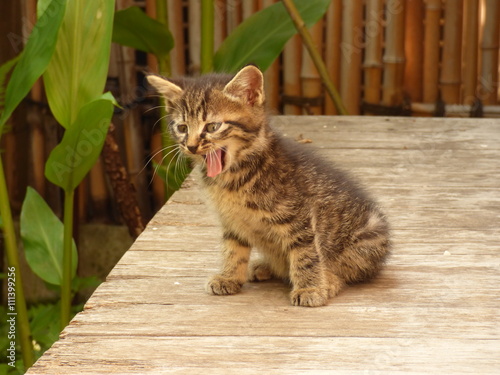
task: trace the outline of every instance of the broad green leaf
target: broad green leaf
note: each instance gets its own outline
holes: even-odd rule
[[[28,187],[26,196],[22,206],[20,222],[21,230],[21,237],[23,242],[26,259],[32,271],[49,284],[60,285],[62,280],[63,238],[63,225],[44,200],[34,189]],[[72,276],[76,275],[77,261],[77,257],[76,246],[73,240],[72,272]]]
[[[62,141],[52,150],[46,163],[45,175],[51,182],[67,191],[74,190],[83,179],[100,155],[113,113],[113,103],[109,98],[109,94],[104,94],[102,97],[89,103],[82,107],[75,121],[65,132]]]
[[[6,62],[0,66],[0,109],[3,109],[5,97],[5,88],[6,90],[5,84],[8,75],[11,70],[12,70],[19,59],[21,55],[17,55],[17,56],[10,60]]]
[[[174,43],[172,35],[166,26],[148,16],[139,7],[133,6],[126,9],[115,12],[112,41],[117,43],[137,49],[154,55],[161,59],[165,58],[173,47]]]
[[[283,4],[279,2],[268,7],[254,14],[242,23],[226,38],[214,56],[214,70],[221,72],[235,72],[245,65],[254,64],[265,71],[279,55],[287,42],[296,32],[294,25]],[[297,7],[307,27],[314,25],[325,13],[331,0],[294,0]]]
[[[44,75],[44,79],[49,105],[56,119],[63,127],[67,128],[75,122],[76,117],[83,106],[101,95],[104,89],[109,63],[114,7],[115,0],[72,0],[68,2],[65,16],[59,34],[55,51],[51,61]]]
[[[40,18],[41,16],[51,4],[51,0],[38,0],[36,4],[37,18]]]
[[[14,69],[5,93],[5,98],[4,109],[0,117],[0,133],[2,133],[3,127],[10,116],[22,99],[26,96],[33,85],[46,69],[54,52],[58,33],[65,12],[66,4],[66,0],[52,0],[47,7],[47,11],[42,14],[35,25],[18,62]]]

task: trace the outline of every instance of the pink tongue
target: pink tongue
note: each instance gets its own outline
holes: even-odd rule
[[[219,149],[217,151],[211,152],[206,156],[207,170],[207,176],[210,177],[214,177],[221,173],[222,169],[222,151],[223,150]]]

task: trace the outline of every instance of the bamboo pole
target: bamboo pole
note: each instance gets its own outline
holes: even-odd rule
[[[170,32],[171,32],[175,42],[174,47],[170,53],[171,57],[171,75],[176,76],[181,76],[186,74],[185,45],[183,13],[183,7],[182,0],[168,0],[168,21]]]
[[[225,0],[215,0],[215,15],[214,38],[214,49],[217,50],[225,39],[227,35],[226,22],[226,15]]]
[[[244,20],[254,14],[258,9],[259,2],[257,1],[251,0],[253,1],[242,1],[242,19]],[[268,3],[272,3],[275,1],[264,0],[264,4]],[[269,5],[264,5],[264,7],[268,6]]]
[[[365,51],[363,67],[364,69],[364,100],[369,103],[379,104],[381,95],[382,66],[382,41],[383,29],[382,25],[383,19],[383,0],[367,0],[366,5],[365,43]]]
[[[464,34],[463,73],[463,80],[464,84],[463,101],[464,104],[472,104],[476,98],[477,88],[478,66],[478,55],[479,11],[479,0],[465,0]]]
[[[342,29],[340,81],[340,93],[342,100],[345,104],[347,112],[352,115],[359,114],[360,110],[361,68],[361,64],[363,41],[362,21],[363,9],[363,0],[343,0],[342,25]]]
[[[108,203],[110,198],[109,196],[108,189],[105,177],[105,172],[102,161],[102,157],[99,157],[95,164],[90,171],[89,178],[89,188],[92,199],[93,217],[101,217],[105,218],[108,213]]]
[[[73,231],[73,237],[77,245],[78,243],[78,233],[79,224],[87,221],[89,194],[89,175],[87,175],[81,182],[75,190],[74,195],[73,219],[75,223]]]
[[[386,22],[385,45],[385,51],[383,59],[384,63],[383,95],[382,100],[383,104],[392,106],[401,104],[403,99],[402,90],[404,71],[404,21],[405,17],[404,10],[404,3],[400,0],[388,0],[386,8]]]
[[[265,86],[265,95],[268,108],[273,111],[278,111],[279,103],[280,99],[279,95],[280,87],[280,79],[279,75],[280,71],[280,65],[279,58],[271,64],[271,66],[264,72]],[[262,7],[265,8],[275,3],[277,0],[262,0]],[[246,2],[241,2],[244,4]]]
[[[487,104],[493,104],[497,102],[497,98],[499,85],[499,49],[500,27],[500,0],[485,0],[485,17],[483,33],[481,44],[481,74],[480,79],[481,89],[481,93],[480,97],[483,102]]]
[[[440,86],[443,102],[451,104],[455,104],[460,103],[461,75],[461,68],[462,60],[461,56],[462,40],[463,8],[463,0],[447,0],[445,3],[445,16],[444,29],[442,66],[440,78]]]
[[[471,106],[463,104],[445,104],[444,109],[446,114],[452,116],[458,116],[465,117],[470,116],[471,110]],[[427,103],[411,103],[411,110],[414,112],[432,114],[435,112],[435,104]],[[500,118],[500,105],[486,105],[482,107],[483,116],[489,117],[493,117]]]
[[[45,138],[42,113],[38,104],[30,105],[30,109],[27,118],[30,130],[30,141],[31,145],[30,150],[30,167],[29,169],[32,173],[31,185],[44,197],[46,194],[46,180],[44,172],[45,168]],[[42,103],[43,94],[36,89],[31,94],[31,99],[37,103]],[[36,82],[35,86],[41,86],[40,81]]]
[[[332,0],[326,15],[326,37],[325,60],[327,69],[332,81],[333,85],[338,88],[340,87],[340,48],[342,24],[342,0]],[[325,115],[333,115],[338,113],[332,100],[329,96],[326,96],[325,101]]]
[[[149,71],[149,72],[158,74],[159,72],[158,60],[157,59],[153,54],[148,53],[147,56],[147,63]],[[156,19],[156,0],[146,0],[145,3],[145,10],[147,15],[154,19]]]
[[[229,35],[242,21],[242,1],[232,0],[228,0],[226,4],[226,10],[227,14],[226,18],[227,22],[227,34]]]
[[[188,25],[189,45],[188,43],[189,59],[189,66],[188,73],[192,75],[199,74],[200,70],[201,60],[200,51],[201,53],[201,14],[199,8],[200,0],[188,0],[188,14],[189,20]]]
[[[294,4],[291,0],[282,0],[284,5],[301,37],[302,41],[305,45],[320,75],[326,90],[334,102],[340,114],[345,115],[348,113],[335,87],[332,83],[325,65],[320,54],[316,48],[312,39],[303,21],[300,16],[300,14]]]
[[[163,69],[160,69],[157,57],[152,54],[148,54],[147,57],[149,72],[158,73],[162,70],[164,75],[184,75],[185,71],[184,34],[182,8],[182,0],[146,0],[146,13],[151,17],[167,25],[175,42],[174,47],[170,52],[169,63],[170,67],[163,66]],[[156,9],[159,1],[160,8]],[[168,3],[168,10],[165,8]],[[163,16],[164,20],[161,19]]]
[[[313,105],[309,104],[305,107],[307,114],[318,115],[322,114],[322,108],[318,99],[321,98],[323,91],[320,75],[311,57],[307,52],[307,48],[303,46],[301,70],[302,96],[305,99],[314,99],[317,103]],[[323,33],[323,20],[320,20],[308,30],[311,35],[312,41],[317,48],[322,45]]]
[[[184,37],[182,27],[182,5],[179,0],[169,0],[168,22],[171,27],[170,31],[172,32],[175,43],[174,48],[170,53],[171,57],[170,61],[172,74],[185,74],[184,49]],[[153,199],[155,206],[153,211],[155,212],[165,203],[165,183],[162,179],[155,175],[152,179],[151,184]],[[150,139],[150,150],[161,150],[164,139],[163,128],[165,127],[163,122],[160,122],[161,131],[153,134]],[[149,16],[156,19],[158,15],[157,8],[157,0],[146,0],[146,11]],[[159,62],[157,57],[152,54],[148,54],[148,66],[150,72],[160,73]],[[160,163],[163,153],[160,153],[158,162]],[[160,106],[165,104],[160,97]],[[179,3],[181,7],[179,12],[178,7]],[[180,31],[177,24],[180,24]]]
[[[438,98],[439,61],[440,47],[440,25],[442,10],[442,5],[441,0],[426,0],[425,5],[425,24],[424,47],[423,92],[423,102],[434,103]]]
[[[302,59],[302,43],[299,35],[295,35],[286,43],[283,53],[283,92],[285,97],[292,98],[299,98],[301,94],[300,65],[299,63]],[[283,109],[285,115],[300,115],[302,112],[302,108],[296,104],[285,103]]]
[[[405,40],[404,44],[405,50],[405,62],[404,83],[403,87],[405,92],[409,94],[411,101],[422,101],[423,95],[423,45],[424,25],[423,21],[424,17],[424,0],[407,0],[405,12]]]

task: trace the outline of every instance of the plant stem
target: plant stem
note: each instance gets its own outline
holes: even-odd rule
[[[64,206],[64,215],[63,222],[64,226],[63,249],[63,259],[61,291],[61,331],[66,327],[70,320],[71,304],[72,300],[71,296],[72,266],[72,255],[73,233],[74,193],[75,193],[74,189],[69,191],[65,191]]]
[[[0,158],[0,214],[2,219],[5,247],[9,267],[14,267],[15,271],[15,299],[16,303],[15,308],[17,315],[13,315],[16,319],[17,326],[19,327],[19,335],[23,361],[26,370],[33,365],[34,361],[33,349],[31,341],[31,332],[28,317],[21,273],[19,262],[16,236],[9,201],[2,159]]]
[[[342,115],[349,115],[338,92],[329,76],[328,71],[314,43],[310,34],[305,25],[305,24],[292,0],[282,0],[282,1],[305,45],[320,75],[324,85],[336,108],[338,113]]]
[[[201,3],[201,73],[207,73],[213,71],[213,62],[214,40],[214,5],[213,0],[202,0]]]

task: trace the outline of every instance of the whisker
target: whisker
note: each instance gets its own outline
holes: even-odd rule
[[[168,113],[167,115],[160,117],[153,125],[152,129],[154,130],[159,122],[160,124],[163,119],[167,119],[169,117]]]
[[[150,163],[153,161],[154,157],[160,153],[165,151],[169,149],[169,148],[173,148],[179,146],[176,144],[168,146],[167,146],[154,153],[147,161],[144,166],[139,172],[141,174],[148,165]]]

